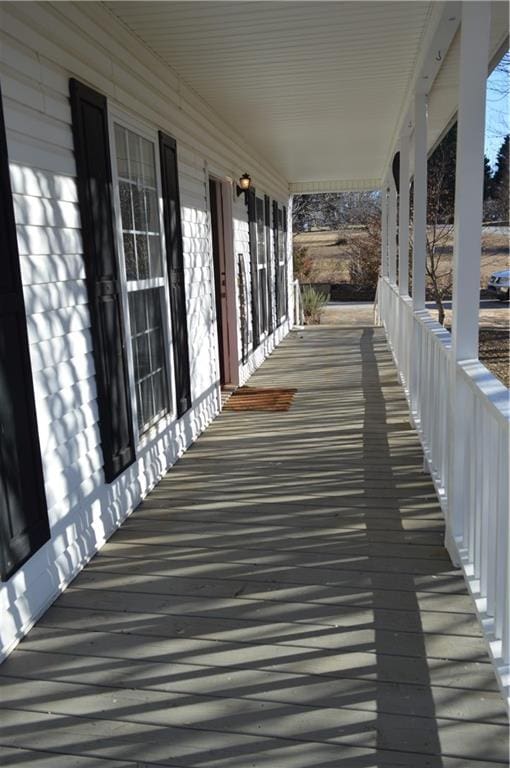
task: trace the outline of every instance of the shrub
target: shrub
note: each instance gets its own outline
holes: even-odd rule
[[[301,297],[305,324],[320,324],[321,317],[324,307],[328,301],[328,295],[316,290],[310,285],[305,285],[302,290]]]
[[[375,291],[378,282],[381,254],[381,242],[380,223],[378,217],[370,217],[365,229],[365,233],[356,238],[351,239],[348,250],[350,283],[357,289],[370,289]]]
[[[300,283],[303,282],[309,281],[313,270],[313,260],[308,255],[307,247],[297,245],[293,245],[293,264],[294,276]]]

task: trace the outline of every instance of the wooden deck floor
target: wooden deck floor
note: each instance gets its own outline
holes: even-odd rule
[[[374,768],[381,766],[417,768],[484,768],[507,764],[507,729],[504,708],[464,584],[443,550],[441,516],[429,477],[423,474],[419,443],[408,422],[406,404],[381,332],[370,328],[318,328],[292,334],[252,378],[251,384],[299,388],[289,413],[224,413],[206,432],[37,625],[1,668],[0,765],[38,768],[130,768],[155,765],[202,768]]]

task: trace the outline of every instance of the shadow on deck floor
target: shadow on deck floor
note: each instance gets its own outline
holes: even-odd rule
[[[442,519],[429,476],[422,473],[422,457],[417,436],[409,426],[406,403],[381,331],[368,328],[318,328],[292,333],[249,382],[254,385],[298,387],[294,403],[287,413],[222,413],[40,621],[0,669],[2,705],[0,721],[0,765],[38,768],[129,768],[158,765],[214,768],[375,768],[382,766],[477,768],[507,764],[507,729],[504,708],[463,581],[443,549]]]

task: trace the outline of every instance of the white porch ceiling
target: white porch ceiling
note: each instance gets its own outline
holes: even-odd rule
[[[107,7],[139,38],[279,171],[295,189],[321,189],[372,188],[379,184],[385,170],[411,86],[423,61],[423,54],[444,3],[375,1],[355,2],[277,2],[223,2],[106,2]]]

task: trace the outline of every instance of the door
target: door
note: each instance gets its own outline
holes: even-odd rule
[[[214,178],[210,178],[209,183],[212,245],[214,276],[220,381],[221,386],[238,384],[237,357],[237,338],[235,332],[235,265],[233,266],[232,236],[231,190],[230,186]]]

